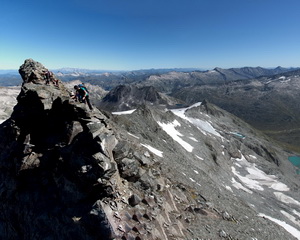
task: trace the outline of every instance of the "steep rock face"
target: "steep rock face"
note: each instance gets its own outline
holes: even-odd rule
[[[20,67],[19,72],[22,78],[24,83],[28,83],[31,82],[37,84],[42,84],[44,83],[46,78],[45,74],[48,70],[48,69],[44,67],[41,63],[37,62],[32,59],[26,59],[23,65]]]
[[[112,232],[105,216],[97,204],[97,200],[106,197],[113,197],[115,193],[115,186],[118,179],[114,177],[118,167],[112,158],[112,149],[117,142],[112,131],[108,129],[105,116],[97,111],[92,115],[87,112],[84,105],[75,105],[69,98],[69,94],[61,83],[58,88],[53,85],[46,85],[39,75],[44,67],[40,64],[30,59],[30,66],[23,64],[20,69],[24,82],[11,118],[6,121],[1,125],[0,131],[1,191],[0,189],[1,201],[0,234],[2,239],[69,239],[73,238],[86,239],[107,239],[112,236]],[[33,81],[26,81],[33,72],[38,78]],[[99,225],[95,230],[92,224]]]

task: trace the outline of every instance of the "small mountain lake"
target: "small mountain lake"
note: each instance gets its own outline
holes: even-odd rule
[[[288,160],[295,166],[299,168],[299,169],[296,170],[297,174],[300,174],[300,157],[298,156],[291,156],[287,158],[289,159]]]

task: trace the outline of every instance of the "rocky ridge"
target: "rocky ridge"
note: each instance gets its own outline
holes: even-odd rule
[[[53,85],[45,85],[40,72],[44,69],[43,65],[32,60],[28,60],[20,68],[24,82],[11,118],[0,125],[0,199],[1,203],[0,228],[0,238],[7,239],[172,239],[298,239],[283,228],[267,218],[258,216],[259,213],[286,221],[295,228],[299,227],[297,220],[292,221],[290,216],[298,216],[290,206],[296,209],[299,201],[299,184],[293,166],[285,161],[287,154],[275,146],[271,146],[266,140],[243,122],[207,102],[185,109],[174,111],[167,111],[143,105],[129,115],[111,115],[98,110],[88,111],[84,104],[72,101],[67,90],[60,81],[58,88]],[[242,181],[254,166],[270,176],[270,184],[260,185],[252,179],[256,184],[252,185]],[[176,137],[166,129],[173,127]],[[33,72],[36,77],[33,82],[29,77]],[[286,187],[273,189],[272,184]],[[290,201],[278,199],[286,197]]]
[[[179,72],[171,72],[160,74],[153,74],[142,81],[136,83],[140,86],[152,86],[160,90],[160,92],[166,93],[170,95],[185,88],[193,88],[193,87],[206,85],[211,86],[220,86],[225,85],[233,81],[240,80],[246,80],[255,78],[263,76],[269,76],[280,73],[287,72],[292,69],[285,69],[280,67],[273,69],[267,69],[259,67],[251,67],[235,68],[223,69],[217,67],[212,70],[206,71]]]
[[[183,101],[170,97],[157,91],[154,87],[150,86],[142,87],[137,87],[133,85],[120,85],[110,91],[96,106],[101,109],[112,112],[113,111],[121,111],[130,110],[142,105],[146,104],[151,105],[162,108],[168,107],[172,107],[178,105],[183,105]]]

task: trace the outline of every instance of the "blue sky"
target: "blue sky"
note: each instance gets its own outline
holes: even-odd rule
[[[17,69],[28,57],[38,61],[50,69],[67,67],[114,70],[130,70],[154,68],[179,68],[194,67],[206,69],[217,67],[225,68],[249,66],[274,67],[280,66],[287,67],[300,67],[300,0],[294,0],[50,0],[2,0],[0,8],[0,69]]]

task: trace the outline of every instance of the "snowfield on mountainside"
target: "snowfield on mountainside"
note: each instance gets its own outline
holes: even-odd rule
[[[242,190],[244,194],[243,199],[260,212],[256,215],[270,220],[281,226],[293,235],[296,239],[300,239],[300,226],[299,217],[300,213],[291,207],[290,212],[280,211],[276,213],[277,217],[271,217],[268,210],[272,209],[269,203],[267,208],[263,199],[267,199],[271,198],[274,203],[281,205],[300,207],[300,202],[292,197],[285,194],[285,192],[289,192],[290,188],[284,183],[280,181],[280,178],[273,174],[266,173],[256,164],[257,156],[253,153],[246,156],[239,150],[240,157],[235,158],[231,157],[232,166],[230,167],[231,175],[230,182],[222,182],[225,189],[235,195]],[[189,129],[193,124],[201,134],[215,138],[221,143],[227,142],[226,134],[234,135],[242,140],[248,137],[233,131],[218,128],[218,123],[210,116],[202,111],[200,114],[201,118],[190,117],[187,113],[188,110],[199,107],[202,103],[200,102],[186,108],[166,110],[164,111],[171,111],[182,120],[176,119],[170,122],[164,121],[157,121],[157,124],[175,141],[186,151],[186,154],[192,154],[202,140],[196,137],[199,134],[195,132],[192,137]],[[197,179],[197,177],[192,176],[186,172],[181,173],[188,180],[201,187],[201,183]],[[158,156],[163,157],[164,155],[163,151],[149,145],[141,144]],[[120,115],[131,115],[135,110],[113,113]],[[220,144],[219,148],[224,156],[224,145]],[[199,176],[198,168],[194,168],[192,172]],[[195,156],[205,163],[205,157]],[[266,209],[266,213],[263,213],[263,209]],[[278,220],[284,218],[289,220]],[[136,138],[140,137],[131,134]],[[294,225],[289,224],[290,220]]]

